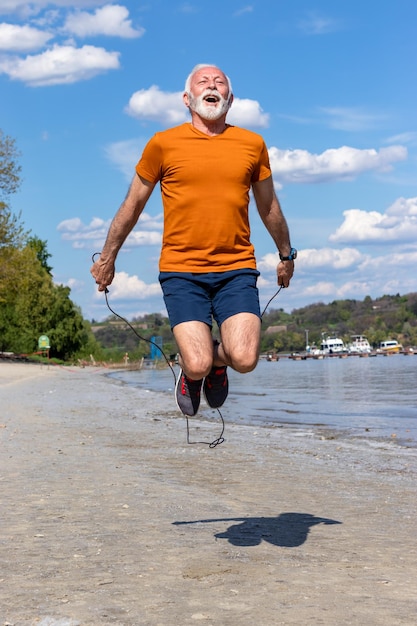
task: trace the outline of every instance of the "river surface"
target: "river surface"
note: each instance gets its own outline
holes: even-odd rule
[[[310,359],[299,361],[283,358],[276,362],[261,361],[253,372],[243,375],[229,370],[229,397],[221,411],[226,422],[250,424],[287,425],[302,432],[317,428],[333,430],[347,436],[381,440],[389,439],[403,446],[417,447],[417,355],[401,355],[361,358],[354,355],[344,359],[332,357],[320,360]],[[109,375],[126,384],[154,391],[172,394],[174,389],[174,377],[170,368],[161,370],[153,369],[114,372]],[[210,411],[202,401],[201,411],[205,414]],[[173,411],[178,409],[173,398]],[[174,367],[177,376],[180,368]]]

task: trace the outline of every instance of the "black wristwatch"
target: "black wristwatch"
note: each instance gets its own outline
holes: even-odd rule
[[[288,261],[288,260],[292,261],[296,259],[297,257],[297,251],[295,248],[291,248],[288,256],[284,256],[279,253],[279,257],[281,261]]]

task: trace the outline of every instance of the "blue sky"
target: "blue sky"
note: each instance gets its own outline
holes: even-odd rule
[[[101,249],[109,224],[126,193],[144,144],[155,132],[190,119],[181,98],[186,77],[196,63],[217,64],[231,77],[235,99],[227,121],[261,133],[268,147],[275,185],[299,255],[291,288],[282,291],[271,306],[289,311],[313,303],[417,291],[417,3],[413,0],[388,1],[260,0],[250,3],[237,0],[187,0],[128,0],[110,3],[99,0],[0,0],[0,128],[16,140],[21,156],[23,185],[10,203],[33,234],[48,242],[55,282],[71,286],[71,296],[87,319],[103,320],[109,312],[90,275],[91,255]],[[114,309],[130,318],[149,312],[165,312],[157,277],[162,225],[162,205],[157,187],[140,221],[118,256],[116,277],[108,295]],[[278,258],[270,238],[251,203],[252,235],[260,271],[261,306],[276,292],[275,268]]]

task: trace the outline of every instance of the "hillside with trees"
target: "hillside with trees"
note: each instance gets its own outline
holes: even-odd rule
[[[271,310],[263,316],[263,336],[262,347],[263,351],[299,351],[304,349],[307,343],[319,345],[323,335],[340,337],[345,343],[349,343],[351,336],[360,334],[365,335],[372,346],[376,348],[380,342],[389,339],[396,339],[406,347],[417,346],[417,292],[406,295],[385,295],[374,300],[369,295],[361,301],[355,300],[336,300],[328,304],[318,303],[294,310],[290,315],[281,310]]]
[[[348,343],[352,334],[365,334],[372,346],[377,347],[381,341],[388,339],[397,339],[404,347],[417,346],[417,292],[406,295],[384,296],[374,300],[368,296],[363,301],[351,300],[338,300],[329,304],[317,303],[287,313],[282,309],[270,309],[263,315],[261,352],[289,352],[305,350],[306,343],[319,345],[323,335],[336,335]],[[105,353],[114,355],[128,352],[131,357],[136,358],[148,355],[150,351],[149,344],[139,339],[128,325],[114,316],[99,324],[93,323],[92,330]],[[155,314],[133,319],[130,323],[137,333],[147,340],[157,336],[162,337],[164,350],[167,355],[174,354],[177,350],[167,317]]]
[[[100,345],[107,361],[120,361],[127,351],[131,363],[150,356],[151,352],[151,341],[161,344],[166,355],[173,358],[177,352],[177,347],[170,326],[168,318],[157,313],[147,315],[129,320],[129,325],[116,316],[112,315],[103,322],[99,323],[92,322],[91,328],[97,341]],[[157,349],[157,357],[164,358]]]

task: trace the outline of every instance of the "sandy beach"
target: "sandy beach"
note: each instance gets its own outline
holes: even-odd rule
[[[222,413],[226,421],[225,442],[216,448],[187,444],[185,423],[171,396],[143,391],[107,378],[105,369],[48,366],[0,362],[0,461],[1,517],[0,626],[180,626],[203,624],[208,626],[343,625],[414,625],[417,621],[417,555],[415,525],[417,510],[417,449],[401,447],[392,442],[351,441],[329,432],[234,425],[227,423],[227,405]],[[219,423],[215,413],[212,419],[190,419],[191,440],[212,440],[218,435]]]

